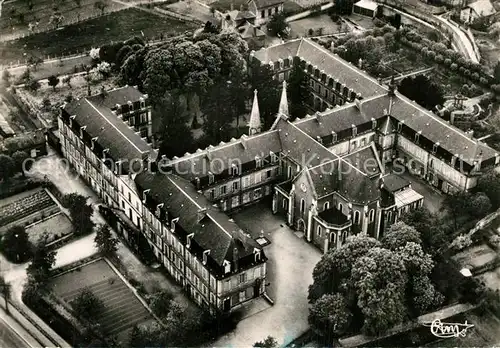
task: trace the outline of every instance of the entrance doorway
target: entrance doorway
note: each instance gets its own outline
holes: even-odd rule
[[[253,297],[255,298],[259,296],[260,295],[260,291],[261,283],[262,282],[260,278],[259,278],[255,281],[254,288],[254,295]]]
[[[225,312],[229,312],[231,307],[231,305],[230,298],[226,299],[225,299],[223,303],[223,311]]]
[[[298,231],[303,232],[305,232],[305,224],[303,220],[301,219],[299,219],[298,224]]]

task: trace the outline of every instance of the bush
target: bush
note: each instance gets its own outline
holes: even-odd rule
[[[500,246],[500,236],[496,234],[494,234],[489,238],[489,242],[496,248],[498,249]]]
[[[456,251],[460,251],[468,247],[472,244],[472,240],[471,240],[470,236],[466,235],[459,235],[454,239],[450,245],[450,249],[451,248]]]
[[[455,63],[452,63],[450,67],[452,71],[456,71],[458,67],[459,66]]]

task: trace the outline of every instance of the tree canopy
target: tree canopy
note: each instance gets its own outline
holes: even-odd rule
[[[8,260],[12,262],[18,263],[22,263],[28,261],[32,254],[32,246],[30,242],[27,234],[24,227],[20,226],[13,226],[5,232],[1,238],[0,248]]]
[[[398,88],[399,92],[420,105],[432,111],[437,105],[443,105],[444,101],[444,94],[442,88],[424,75],[419,75],[415,77],[407,77],[402,80]]]
[[[56,252],[48,249],[46,245],[45,240],[40,240],[34,248],[33,253],[33,258],[30,264],[27,269],[28,276],[32,279],[37,283],[44,284],[50,276],[50,271],[55,263]]]
[[[307,107],[306,107],[309,95],[310,95],[309,88],[307,84],[308,79],[307,75],[300,65],[301,64],[294,64],[289,77],[287,87],[288,85],[288,94],[290,102],[290,112],[292,120],[298,117],[302,118],[306,115],[307,111]]]
[[[76,316],[88,320],[96,320],[96,317],[102,309],[103,303],[89,288],[83,288],[77,296],[72,302],[71,300],[71,306]]]
[[[69,210],[71,218],[73,223],[74,233],[77,236],[85,235],[91,233],[95,225],[91,218],[93,214],[93,210],[92,205],[87,203],[88,197],[85,197],[76,193],[66,194],[62,199],[62,205]]]
[[[116,252],[119,241],[112,235],[110,228],[106,225],[100,225],[97,230],[96,235],[94,241],[100,252],[104,255],[111,255]]]

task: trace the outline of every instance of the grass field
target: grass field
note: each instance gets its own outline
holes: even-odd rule
[[[51,280],[52,289],[56,295],[65,302],[69,304],[77,297],[81,290],[87,287],[103,302],[103,306],[98,317],[94,319],[101,324],[104,331],[107,335],[117,335],[122,347],[126,345],[127,334],[134,325],[154,321],[152,316],[130,289],[104,260],[102,259],[97,261],[83,266],[75,270],[56,277]]]
[[[59,213],[52,216],[41,222],[36,223],[26,227],[26,231],[28,234],[29,238],[32,243],[37,243],[40,237],[46,232],[48,236],[47,242],[49,243],[63,236],[69,235],[73,231],[73,227],[71,222],[67,216],[63,213]]]
[[[62,14],[64,18],[61,24],[71,23],[79,19],[83,19],[101,14],[101,10],[94,7],[96,0],[80,0],[80,6],[78,6],[76,0],[59,1],[49,0],[40,0],[32,1],[32,7],[30,10],[29,1],[5,1],[2,7],[2,19],[0,22],[0,35],[16,33],[26,33],[29,31],[28,27],[29,23],[39,23],[35,28],[36,31],[43,31],[51,29],[53,26],[50,22],[50,18],[56,9]],[[105,6],[104,13],[119,10],[125,6],[109,0],[103,0]]]
[[[175,20],[166,18],[134,8],[130,8],[118,12],[114,12],[104,16],[64,27],[58,30],[33,35],[17,40],[0,44],[0,65],[12,61],[23,60],[31,55],[46,57],[47,55],[54,56],[79,52],[114,41],[122,41],[136,35],[152,38],[157,37],[162,34],[167,35],[174,33],[181,33],[187,30],[193,29],[193,25]]]

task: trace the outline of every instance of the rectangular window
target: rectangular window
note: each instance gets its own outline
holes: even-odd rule
[[[257,172],[255,175],[255,182],[256,184],[261,182],[261,172]]]
[[[272,9],[268,9],[268,16],[272,16]]]
[[[239,275],[239,283],[242,284],[240,283],[245,283],[246,281],[246,273],[243,273]]]
[[[272,172],[273,171],[269,170],[267,171],[266,172],[266,179],[269,179],[271,176]]]
[[[226,185],[222,185],[220,188],[220,195],[225,195],[226,193]]]
[[[233,191],[237,191],[239,188],[239,182],[237,181],[233,182],[232,185]]]
[[[265,18],[265,12],[263,9],[261,12],[261,17],[264,18]]]

